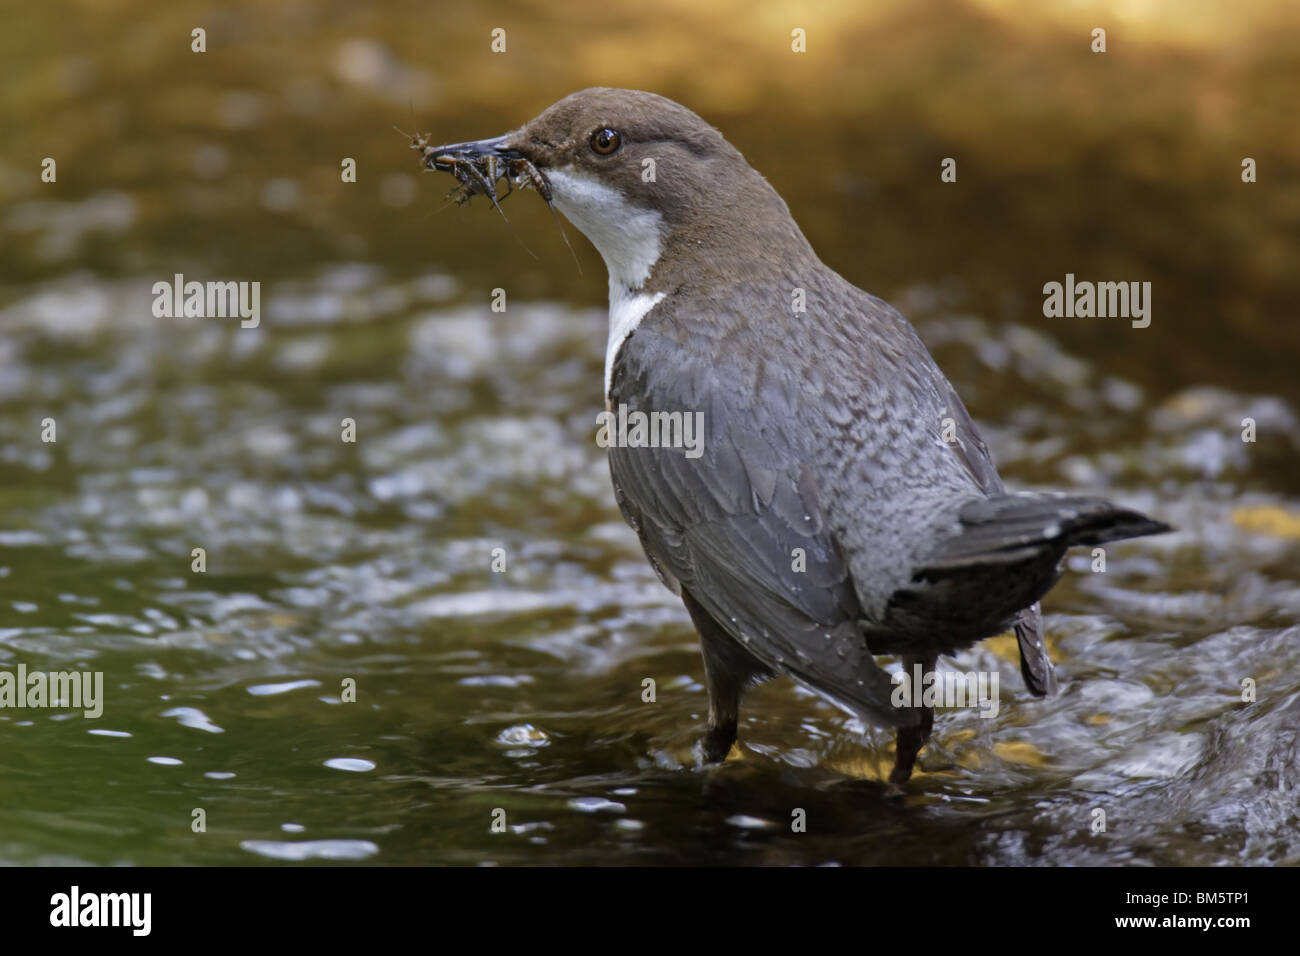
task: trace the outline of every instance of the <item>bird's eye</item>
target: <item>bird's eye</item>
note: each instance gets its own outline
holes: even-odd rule
[[[609,128],[601,128],[592,134],[590,145],[594,152],[601,155],[609,155],[616,151],[621,144],[621,135],[616,131]]]

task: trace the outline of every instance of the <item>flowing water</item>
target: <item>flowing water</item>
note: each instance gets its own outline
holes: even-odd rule
[[[481,201],[436,213],[450,179],[412,176],[414,157],[387,124],[402,121],[407,102],[327,117],[310,75],[237,81],[215,70],[189,82],[223,104],[215,118],[177,115],[172,91],[67,50],[35,56],[24,132],[38,158],[62,134],[61,194],[12,185],[36,163],[7,150],[0,308],[0,670],[102,672],[102,715],[90,719],[74,708],[0,709],[0,862],[210,865],[342,860],[374,864],[737,863],[1300,864],[1300,495],[1293,209],[1269,196],[1222,208],[1222,222],[1262,216],[1254,241],[1210,255],[1183,235],[1191,221],[1216,222],[1189,180],[1143,193],[1143,217],[1125,213],[1142,173],[1101,164],[1096,176],[1115,203],[1085,214],[1043,182],[951,200],[915,185],[910,204],[867,171],[895,161],[825,119],[826,164],[811,178],[783,165],[776,132],[754,117],[723,128],[777,184],[827,261],[908,314],[971,408],[1009,485],[1108,495],[1174,524],[1176,533],[1109,546],[1103,572],[1086,548],[1075,551],[1044,609],[1062,691],[1041,702],[1025,693],[1010,638],[992,639],[944,665],[999,673],[999,712],[945,709],[905,796],[884,792],[893,741],[786,681],[766,684],[745,697],[740,746],[724,766],[700,769],[691,753],[708,708],[696,638],[680,602],[660,585],[614,506],[604,453],[595,443],[606,325],[603,266],[570,227],[584,267],[579,274],[536,196],[509,201],[510,227]],[[1045,319],[1037,292],[1043,281],[1087,273],[1155,281],[1154,323]],[[153,284],[186,278],[260,279],[262,320],[155,318]],[[317,34],[310,46],[345,91],[378,77],[409,93],[413,59],[375,60],[378,41]],[[428,108],[452,140],[500,133],[547,103],[500,103],[494,116],[451,110]],[[349,149],[374,159],[355,188],[331,182]],[[99,123],[111,129],[98,171],[77,165]],[[510,291],[505,313],[489,308],[494,287]],[[1044,204],[1073,229],[1047,231]],[[323,173],[304,164],[325,143]]]

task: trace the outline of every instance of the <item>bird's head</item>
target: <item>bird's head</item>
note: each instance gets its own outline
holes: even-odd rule
[[[436,159],[451,156],[541,176],[555,206],[594,244],[606,262],[612,283],[636,290],[644,285],[669,244],[681,255],[695,255],[704,259],[762,243],[764,229],[778,228],[804,242],[780,197],[711,124],[676,102],[648,92],[593,87],[565,97],[515,131],[492,139],[425,149],[429,167],[455,171]]]

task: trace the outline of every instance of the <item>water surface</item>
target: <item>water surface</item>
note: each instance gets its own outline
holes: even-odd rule
[[[1193,46],[1162,61],[1162,72],[1117,57],[1111,73],[1065,58],[1065,26],[1029,29],[955,4],[926,27],[899,13],[895,21],[848,22],[804,74],[777,74],[754,23],[746,23],[734,58],[700,81],[673,80],[665,67],[591,52],[568,66],[527,60],[529,29],[554,41],[569,34],[528,4],[505,6],[519,24],[519,58],[479,62],[477,13],[444,19],[433,59],[422,48],[431,28],[421,9],[397,5],[386,21],[320,7],[237,5],[210,22],[215,39],[206,61],[165,38],[186,35],[197,14],[187,3],[149,17],[109,16],[95,7],[56,30],[53,7],[24,9],[8,61],[15,134],[0,154],[0,669],[102,671],[104,713],[0,710],[0,860],[17,864],[1297,864],[1297,728],[1300,728],[1300,390],[1297,389],[1295,197],[1277,184],[1242,193],[1236,152],[1270,156],[1270,178],[1297,167],[1292,125],[1270,121],[1268,84],[1254,110],[1223,111],[1266,64],[1280,77],[1296,76],[1266,36],[1235,40],[1238,59]],[[417,176],[394,123],[445,129],[447,140],[493,135],[571,89],[597,81],[655,88],[689,102],[722,126],[784,195],[821,255],[853,281],[887,298],[909,315],[980,422],[1002,472],[1012,486],[1108,495],[1175,524],[1177,533],[1108,548],[1104,574],[1078,550],[1046,603],[1049,642],[1063,690],[1044,702],[1023,691],[1011,641],[991,640],[946,664],[1000,673],[1000,712],[943,711],[906,797],[885,796],[892,741],[785,681],[745,698],[740,748],[723,767],[696,766],[692,747],[705,719],[702,662],[681,603],[657,582],[611,492],[595,415],[601,410],[605,282],[601,261],[570,226],[581,273],[530,194],[507,202],[510,226],[480,202],[438,211],[451,180]],[[1067,273],[1154,282],[1155,317],[1149,329],[1100,320],[1047,320],[1039,289]],[[184,274],[262,282],[262,324],[154,318],[151,285]],[[719,32],[675,37],[684,77]],[[941,192],[936,158],[958,151],[961,191]],[[60,158],[58,185],[41,186],[32,156]],[[357,185],[338,182],[339,156],[360,157]],[[885,50],[879,63],[853,56],[854,43]],[[508,290],[505,313],[491,311],[491,289]],[[789,151],[790,129],[819,147]],[[1241,441],[1242,419],[1256,423],[1257,441]],[[555,83],[519,85],[538,68]]]

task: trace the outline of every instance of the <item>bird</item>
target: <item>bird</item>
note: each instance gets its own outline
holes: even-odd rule
[[[604,381],[606,411],[698,414],[704,430],[695,456],[669,444],[617,442],[607,452],[616,503],[661,581],[679,595],[700,638],[709,709],[698,753],[704,765],[725,761],[737,739],[742,694],[753,683],[787,676],[868,724],[895,729],[896,744],[890,784],[906,783],[933,729],[934,710],[919,700],[900,703],[878,655],[901,660],[905,674],[1013,629],[1027,691],[1041,697],[1058,689],[1038,602],[1058,580],[1067,548],[1166,532],[1171,526],[1098,497],[1050,492],[1008,492],[964,403],[907,320],[883,300],[858,288],[821,261],[776,190],[713,125],[677,102],[646,91],[596,87],[567,95],[516,130],[493,138],[434,147],[419,139],[426,168],[455,172],[470,194],[488,192],[496,206],[495,179],[516,170],[515,183],[531,184],[590,240],[606,264],[610,305]]]

